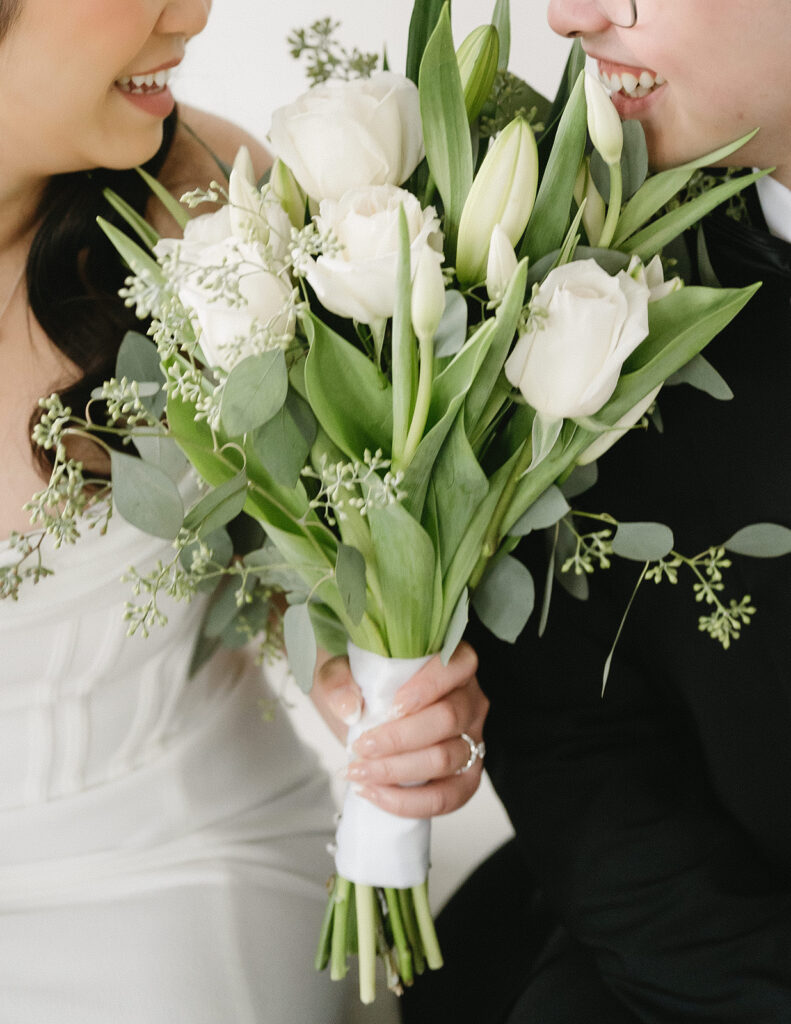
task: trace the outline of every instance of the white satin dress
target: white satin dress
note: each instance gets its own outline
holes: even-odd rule
[[[0,602],[0,1024],[334,1024],[343,1020],[342,987],[313,971],[313,955],[333,863],[326,849],[332,830],[332,810],[326,780],[313,755],[296,739],[283,708],[274,705],[274,720],[266,721],[261,706],[271,700],[260,671],[242,652],[223,652],[190,680],[188,671],[202,603],[167,605],[168,625],[148,637],[127,638],[123,610],[131,589],[118,578],[128,565],[143,570],[168,551],[166,545],[135,530],[115,515],[106,537],[89,530],[76,546],[46,552],[55,575],[36,585],[23,584],[19,602]],[[0,543],[0,559],[10,558],[7,545]]]

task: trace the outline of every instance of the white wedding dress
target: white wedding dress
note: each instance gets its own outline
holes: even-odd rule
[[[169,623],[146,638],[128,638],[122,610],[132,591],[118,579],[128,565],[144,570],[169,552],[167,545],[138,532],[115,515],[106,536],[88,530],[76,545],[45,553],[56,574],[34,586],[24,582],[18,602],[0,602],[0,1024],[334,1024],[342,1021],[341,987],[313,969],[314,950],[326,897],[324,881],[333,869],[326,847],[332,832],[332,809],[325,779],[315,759],[296,739],[285,713],[265,687],[261,672],[243,652],[222,652],[191,679],[188,670],[203,603],[167,604]],[[0,560],[10,558],[7,544],[0,544]]]

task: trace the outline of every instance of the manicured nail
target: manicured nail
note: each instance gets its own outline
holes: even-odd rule
[[[348,727],[358,723],[362,714],[362,703],[358,695],[346,692],[334,695],[331,701],[335,713]]]
[[[367,757],[372,757],[377,754],[378,748],[376,739],[368,734],[365,734],[354,743],[352,750],[360,756]]]
[[[369,768],[365,765],[358,762],[354,762],[346,768],[346,779],[362,781],[367,779],[370,774]]]
[[[358,784],[353,786],[353,790],[360,798],[375,802],[375,791],[363,785]]]
[[[416,698],[407,696],[396,701],[391,708],[390,715],[391,718],[401,718],[412,713],[419,708],[421,703],[419,698]]]

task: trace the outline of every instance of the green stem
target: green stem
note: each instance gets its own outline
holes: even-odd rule
[[[415,912],[412,890],[397,890],[398,900],[409,944],[411,946],[414,968],[417,974],[422,974],[425,969],[425,960],[420,933]]]
[[[352,883],[345,879],[338,877],[333,898],[334,906],[330,966],[330,976],[333,981],[342,980],[348,972],[347,949],[347,932],[348,920],[351,904]]]
[[[376,991],[376,911],[374,903],[375,895],[373,887],[368,885],[355,884],[355,898],[357,918],[359,986],[360,1001],[366,1005],[374,1003]]]
[[[622,172],[620,163],[610,164],[610,200],[604,226],[598,242],[598,248],[608,248],[613,240],[621,212],[623,193],[623,183]]]
[[[397,950],[400,976],[405,985],[411,986],[414,980],[414,976],[411,953],[409,947],[396,891],[391,888],[384,889],[389,915],[390,925],[392,930],[394,943]]]
[[[492,556],[496,553],[501,539],[499,535],[501,527],[515,493],[518,483],[532,462],[533,451],[530,439],[524,442],[519,456],[513,467],[499,500],[495,508],[489,528],[486,534],[479,559],[469,579],[470,590],[474,590],[480,581]]]
[[[416,916],[422,944],[429,968],[435,970],[443,966],[443,959],[435,929],[428,899],[428,885],[426,881],[420,886],[413,887],[412,891]]]
[[[424,208],[431,205],[436,192],[436,183],[432,175],[430,173],[426,185],[424,200],[422,204]]]
[[[318,972],[325,969],[329,961],[331,948],[332,928],[335,911],[335,892],[337,884],[337,878],[333,882],[322,923],[315,960],[315,967]]]
[[[433,379],[434,356],[433,339],[422,338],[419,343],[420,361],[420,367],[417,396],[404,450],[403,459],[403,465],[396,468],[405,468],[411,461],[422,438],[428,417],[431,399],[431,387]]]

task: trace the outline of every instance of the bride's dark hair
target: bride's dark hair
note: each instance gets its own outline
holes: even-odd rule
[[[141,327],[133,312],[125,307],[117,293],[127,273],[117,254],[95,221],[98,215],[119,226],[123,223],[104,197],[103,190],[110,187],[142,214],[151,192],[136,171],[99,169],[63,174],[51,178],[38,209],[38,226],[27,261],[26,280],[31,310],[50,339],[84,374],[77,384],[61,392],[64,402],[77,412],[82,412],[94,387],[112,375],[118,348],[127,330]],[[175,111],[165,122],[162,143],[157,153],[144,167],[157,177],[171,148],[177,122]],[[25,0],[0,0],[0,42],[12,27]]]

